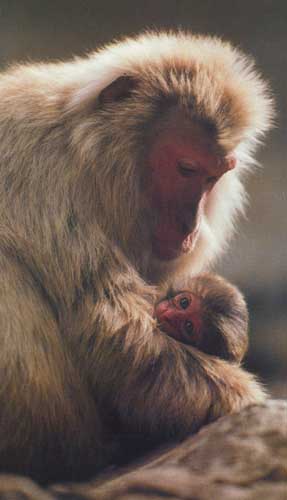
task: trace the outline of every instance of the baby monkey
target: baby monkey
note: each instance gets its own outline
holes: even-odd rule
[[[240,291],[220,276],[212,274],[204,274],[190,279],[187,283],[187,289],[182,291],[175,291],[171,288],[165,297],[156,304],[154,313],[161,330],[178,341],[195,347],[205,353],[217,356],[223,359],[240,363],[245,354],[248,346],[248,313],[245,301]]]

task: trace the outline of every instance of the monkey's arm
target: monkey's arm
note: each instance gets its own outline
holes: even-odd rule
[[[65,343],[48,294],[39,284],[38,275],[27,264],[28,256],[10,241],[7,234],[3,235],[0,230],[0,373],[1,377],[0,400],[0,471],[13,472],[30,475],[40,480],[49,480],[80,475],[82,472],[87,475],[106,462],[106,457],[110,452],[107,441],[103,449],[104,422],[100,421],[95,403],[82,376],[73,361],[69,346]]]
[[[185,434],[196,429],[205,422],[221,415],[237,411],[246,405],[264,400],[264,392],[253,377],[237,366],[201,352],[196,349],[177,342],[159,330],[152,315],[154,299],[154,290],[146,285],[132,273],[132,283],[128,280],[129,272],[121,278],[117,276],[116,281],[121,283],[113,297],[105,298],[96,304],[85,304],[85,309],[92,311],[88,316],[96,318],[96,323],[86,328],[85,335],[91,339],[93,327],[97,332],[93,348],[89,355],[88,369],[92,382],[95,386],[99,400],[107,404],[107,398],[112,408],[117,409],[120,418],[131,431],[145,430],[165,436]]]

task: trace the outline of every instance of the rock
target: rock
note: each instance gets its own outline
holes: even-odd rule
[[[221,418],[216,422],[203,428],[200,432],[166,451],[159,454],[156,458],[148,459],[140,466],[119,475],[114,473],[107,477],[82,486],[56,487],[51,489],[58,498],[72,499],[77,497],[69,497],[69,493],[91,500],[159,500],[165,498],[172,500],[216,500],[287,500],[287,402],[270,400],[266,404],[249,407],[237,414]],[[65,493],[65,497],[60,495]]]
[[[44,490],[31,481],[20,477],[0,475],[0,500],[161,500],[165,498],[169,500],[287,500],[287,402],[271,400],[265,404],[252,406],[236,414],[224,417],[200,430],[197,434],[188,438],[183,442],[144,460],[141,464],[122,471],[113,471],[91,482],[82,484],[56,485]]]

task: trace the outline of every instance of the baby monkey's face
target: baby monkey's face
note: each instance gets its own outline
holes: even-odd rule
[[[170,298],[167,298],[158,303],[155,308],[155,315],[158,321],[160,329],[170,336],[179,341],[198,347],[202,339],[203,321],[203,312],[200,298],[188,291],[183,291]]]

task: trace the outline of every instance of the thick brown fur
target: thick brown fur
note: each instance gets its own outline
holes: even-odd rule
[[[229,45],[216,39],[162,33],[145,35],[114,44],[85,58],[63,63],[24,65],[10,69],[0,77],[0,361],[1,378],[0,399],[0,469],[33,475],[43,480],[77,475],[81,467],[88,474],[113,461],[116,452],[109,422],[117,421],[120,428],[164,439],[183,436],[198,429],[204,423],[263,399],[264,395],[254,378],[237,366],[178,343],[157,330],[152,313],[158,284],[171,276],[177,286],[184,284],[184,279],[206,267],[225,245],[232,232],[236,215],[243,210],[244,193],[240,178],[251,161],[250,156],[256,141],[269,127],[272,110],[266,86],[254,70],[252,63]],[[183,109],[194,119],[204,123],[216,130],[218,146],[227,153],[236,151],[238,166],[219,181],[209,196],[197,245],[191,253],[171,263],[159,263],[152,257],[149,242],[149,227],[152,217],[142,194],[145,180],[144,161],[149,134],[169,105]],[[128,76],[129,88],[116,97],[104,91],[115,79]]]

